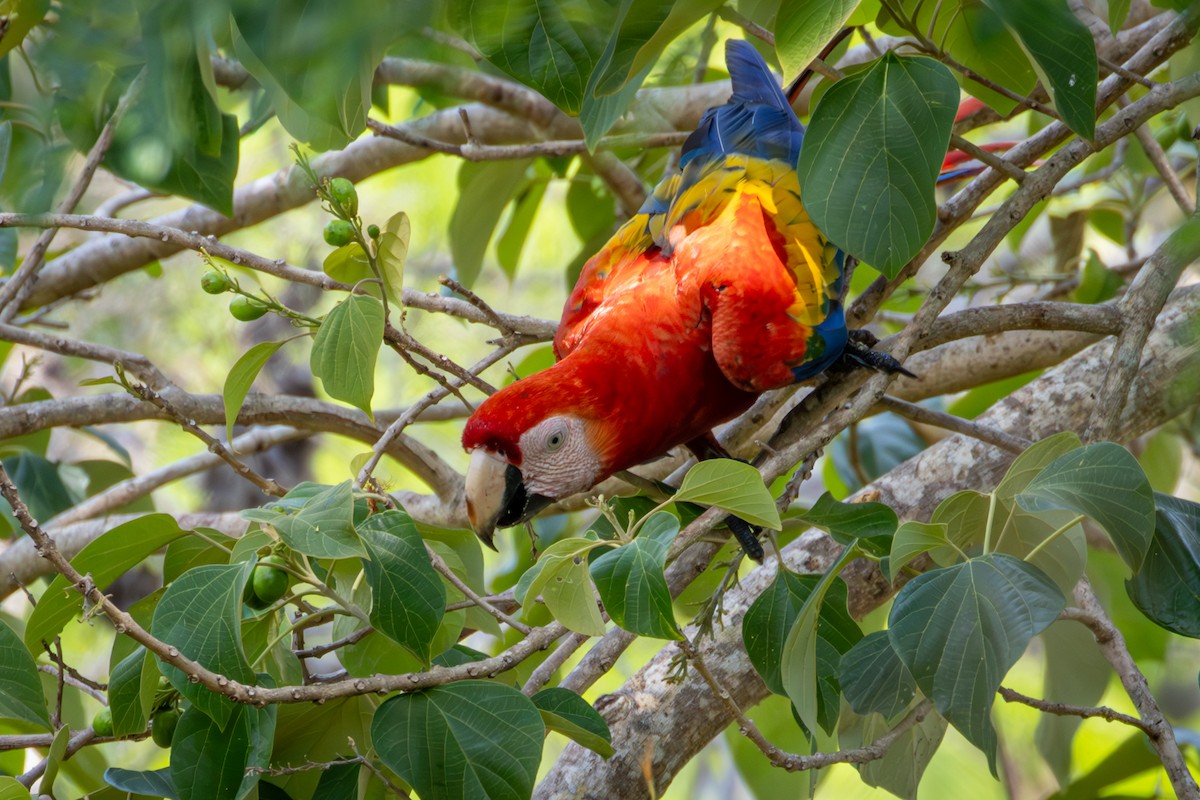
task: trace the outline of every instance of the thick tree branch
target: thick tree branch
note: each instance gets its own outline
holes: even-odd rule
[[[679,685],[663,681],[675,648],[668,646],[615,694],[598,702],[620,745],[617,755],[603,766],[590,752],[571,744],[538,788],[538,797],[645,797],[640,757],[651,748],[654,785],[662,791],[682,766],[733,719],[700,676],[691,675]],[[1034,441],[1062,430],[1078,429],[1094,412],[1102,371],[1113,355],[1112,341],[1095,345],[1009,396],[979,418],[981,424]],[[953,436],[935,445],[868,486],[903,519],[927,519],[940,500],[961,489],[990,490],[1002,476],[1013,455],[968,437]],[[1195,402],[1194,396],[1169,389],[1180,376],[1200,369],[1200,347],[1179,347],[1179,338],[1193,331],[1200,314],[1200,288],[1188,288],[1173,295],[1148,340],[1130,403],[1123,416],[1117,438],[1125,441],[1150,430]],[[702,654],[713,675],[742,709],[750,707],[767,695],[745,655],[739,627],[743,613],[774,577],[775,563],[771,560],[726,594],[724,627],[702,645]],[[850,611],[858,617],[886,601],[895,591],[872,564],[859,561],[842,573],[850,589]],[[822,572],[837,556],[841,548],[822,532],[809,531],[783,549],[788,568],[804,572]],[[604,657],[591,660],[591,651],[564,685],[577,690],[599,669],[611,666],[618,650],[605,636],[596,647],[605,646]],[[686,556],[671,566],[684,568]],[[668,740],[671,747],[656,746]]]

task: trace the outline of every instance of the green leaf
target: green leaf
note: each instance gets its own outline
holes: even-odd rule
[[[898,527],[893,538],[885,573],[889,582],[894,581],[900,570],[919,556],[933,549],[947,546],[947,526],[943,523],[924,523],[916,521],[907,521]]]
[[[690,502],[719,507],[741,518],[747,522],[775,530],[781,530],[781,522],[773,498],[760,473],[751,465],[731,459],[710,459],[699,462],[688,471],[679,490],[674,497],[676,502]]]
[[[1065,0],[983,0],[1014,32],[1031,57],[1050,94],[1056,108],[1068,127],[1088,140],[1094,137],[1096,88],[1098,78],[1098,65],[1094,41],[1086,26],[1073,14]]]
[[[1055,622],[1041,634],[1045,650],[1045,672],[1043,696],[1049,701],[1091,708],[1099,703],[1112,674],[1111,667],[1102,655],[1090,630],[1072,621],[1061,620]],[[1070,785],[1072,740],[1083,719],[1066,715],[1040,714],[1035,737],[1037,749],[1052,769],[1061,786]]]
[[[1108,19],[1111,33],[1115,36],[1123,26],[1130,9],[1131,4],[1131,0],[1109,0],[1108,5]]]
[[[120,736],[128,735],[145,731],[152,709],[153,698],[158,682],[158,672],[154,658],[150,658],[144,647],[139,645],[136,649],[112,668],[109,681],[109,703],[112,713],[114,735]]]
[[[851,708],[860,715],[876,712],[891,720],[907,708],[915,695],[916,684],[911,674],[892,646],[887,631],[876,631],[863,638],[845,653],[841,659],[839,678],[843,693]]]
[[[151,629],[153,635],[214,672],[244,684],[254,683],[255,678],[243,650],[240,632],[240,623],[243,589],[254,562],[228,566],[202,566],[189,571],[168,586],[154,613]],[[232,702],[200,685],[191,683],[182,671],[160,660],[160,669],[174,687],[197,707],[223,727],[235,709]]]
[[[902,58],[889,52],[867,69],[837,82],[823,95],[813,113],[798,166],[805,206],[817,226],[838,246],[891,278],[919,251],[933,229],[936,216],[934,187],[948,144],[959,97],[959,88],[948,68],[927,58]]]
[[[517,690],[495,682],[468,680],[440,686],[429,690],[393,696],[378,708],[371,726],[371,738],[382,761],[416,791],[423,800],[465,800],[469,798],[530,798],[541,757],[545,729],[540,713],[532,701]]]
[[[3,460],[3,465],[35,519],[42,520],[48,519],[69,508],[83,499],[81,493],[73,492],[64,480],[60,465],[32,452],[22,452],[17,455]],[[7,513],[10,505],[5,500],[0,505]]]
[[[323,261],[322,270],[332,279],[348,284],[353,285],[363,280],[374,277],[367,254],[358,242],[351,242],[330,252]]]
[[[377,256],[385,290],[390,301],[397,306],[402,306],[402,295],[404,271],[411,237],[411,225],[408,215],[401,210],[390,217],[385,224],[379,240]]]
[[[0,620],[0,717],[28,722],[50,729],[50,721],[35,660],[20,638],[5,621]]]
[[[1031,481],[1047,466],[1059,457],[1080,447],[1081,443],[1078,435],[1071,431],[1064,431],[1038,441],[1029,447],[1012,462],[1005,476],[997,486],[994,493],[1001,500],[1011,499],[1025,491]]]
[[[819,583],[821,577],[813,575],[802,576],[783,570],[777,574],[773,582],[754,602],[746,613],[742,627],[743,641],[752,663],[770,690],[781,695],[787,695],[782,663],[785,656],[788,638],[805,603]],[[823,709],[820,716],[827,719],[831,711],[835,712],[837,696],[836,663],[842,652],[861,634],[846,610],[846,593],[844,584],[835,583],[830,589],[825,602],[819,601],[818,630],[820,638],[813,656],[825,666],[834,666],[816,679],[823,681],[826,689],[817,699]]]
[[[326,762],[349,755],[347,739],[352,738],[365,746],[369,740],[369,729],[375,701],[368,697],[357,696],[330,700],[323,705],[307,704],[280,704],[276,724],[278,733],[271,758],[274,764],[298,764],[308,762]],[[269,780],[285,789],[292,798],[325,798],[320,794],[313,793],[320,779],[315,770],[307,770],[298,774],[274,777]],[[357,800],[358,795],[356,790],[352,797]]]
[[[585,144],[590,150],[594,150],[602,138],[625,113],[636,97],[637,92],[653,67],[651,62],[645,66],[643,70],[634,75],[617,92],[610,94],[597,94],[595,86],[599,78],[599,73],[594,73],[589,81],[582,107],[579,113],[579,121],[584,133]]]
[[[227,724],[222,727],[195,707],[187,709],[179,720],[172,742],[170,758],[170,778],[181,800],[241,800],[253,790],[259,781],[260,773],[246,770],[268,766],[275,729],[277,706],[273,705],[260,709],[238,704],[233,710]]]
[[[1111,443],[1099,443],[1074,450],[1054,460],[1035,477],[1018,497],[1018,502],[1029,510],[1035,511],[1050,508],[1066,508],[1089,516],[1106,530],[1123,559],[1135,571],[1139,569],[1155,530],[1155,507],[1153,490],[1135,457],[1121,446]]]
[[[326,317],[316,335],[312,349],[310,364],[313,374],[320,378],[329,395],[363,410],[367,415],[371,417],[371,401],[374,390],[374,375],[376,360],[383,338],[385,323],[383,305],[377,298],[367,295],[351,295],[335,307]]]
[[[861,630],[847,612],[847,585],[834,577],[858,549],[850,546],[832,568],[817,581],[802,581],[798,586],[809,583],[811,589],[804,598],[797,595],[789,599],[792,604],[801,599],[801,605],[795,609],[795,618],[783,641],[780,671],[783,686],[795,709],[796,714],[808,731],[815,733],[818,727],[832,734],[839,716],[841,691],[838,675],[841,658],[862,636]]]
[[[184,535],[174,518],[166,514],[153,514],[134,519],[110,529],[87,545],[70,563],[82,574],[89,575],[98,588],[105,589],[114,581],[163,546]],[[25,632],[25,641],[30,648],[39,647],[42,641],[51,642],[82,608],[83,598],[62,576],[56,576],[42,595],[30,616]]]
[[[497,240],[496,253],[498,262],[510,280],[515,276],[522,251],[539,208],[548,186],[548,179],[535,178],[518,195],[513,202],[513,211],[504,231]]]
[[[232,439],[233,431],[239,411],[253,383],[266,362],[285,342],[265,342],[254,345],[241,356],[229,371],[224,384],[223,393],[227,433],[227,437]]]
[[[939,748],[947,727],[946,721],[939,715],[930,713],[922,721],[905,732],[893,742],[881,758],[859,765],[860,778],[867,785],[885,789],[898,797],[915,800],[924,771]],[[839,745],[845,748],[869,745],[890,730],[889,721],[877,714],[872,714],[864,720],[859,738],[840,736]]]
[[[665,562],[668,548],[680,530],[678,520],[670,514],[659,512],[645,519],[637,538],[596,558],[591,564],[590,571],[606,610],[616,625],[630,632],[656,638],[677,640],[683,638],[674,618],[671,597],[664,575]]]
[[[147,146],[147,139],[161,139],[154,125],[158,124],[149,111],[139,114],[136,105],[123,118],[105,163],[116,174],[162,194],[183,196],[203,204],[226,216],[233,216],[233,187],[239,163],[239,141],[237,117],[231,114],[219,114],[221,150],[215,156],[202,152],[199,141],[159,142],[162,152]],[[158,160],[145,158],[145,152],[160,154]],[[174,150],[165,149],[173,144]]]
[[[527,612],[540,594],[553,617],[572,630],[591,636],[604,635],[606,628],[597,605],[595,591],[588,565],[588,552],[604,544],[592,539],[569,538],[554,543],[541,554],[536,564],[523,575],[516,588],[516,596]]]
[[[474,163],[464,162],[459,168],[457,179],[459,199],[449,221],[448,232],[451,255],[454,261],[454,273],[458,280],[468,287],[472,285],[480,273],[488,244],[504,210],[512,199],[521,183],[525,181],[530,160],[511,160]]]
[[[178,796],[171,781],[169,767],[153,771],[138,771],[115,767],[110,767],[104,771],[104,780],[109,786],[131,794],[167,798],[167,800],[177,800]]]
[[[238,60],[262,85],[280,121],[289,134],[319,151],[343,148],[365,128],[373,73],[388,45],[415,15],[407,3],[376,4],[368,0],[346,0],[336,4],[312,3],[305,0],[282,0],[271,4],[236,3],[233,7],[233,48]]]
[[[422,539],[410,517],[404,512],[389,510],[370,517],[357,529],[370,557],[362,559],[365,573],[372,592],[371,622],[377,631],[408,649],[428,668],[432,654],[430,648],[445,611],[446,592],[441,579],[434,570]]]
[[[884,504],[875,502],[843,503],[834,499],[827,491],[818,500],[809,511],[800,514],[796,517],[808,524],[827,530],[834,539],[844,545],[849,545],[858,540],[864,548],[875,554],[886,554],[891,546],[891,540],[897,529],[898,520],[894,511]]]
[[[559,687],[552,687],[540,691],[531,698],[541,715],[547,729],[559,732],[606,759],[613,755],[611,732],[606,722],[592,706],[575,692]]]
[[[1156,624],[1181,635],[1200,639],[1200,504],[1156,492],[1157,506],[1153,538],[1141,566],[1125,584],[1129,597],[1142,613]]]
[[[6,4],[5,12],[9,19],[9,23],[4,35],[0,40],[0,56],[4,56],[23,42],[27,34],[43,20],[50,7],[50,0],[13,0]]]
[[[826,2],[794,3],[781,3],[775,25],[776,51],[785,77],[799,75],[841,29],[859,4],[859,0],[827,0]]]
[[[496,67],[517,80],[535,89],[564,111],[577,114],[583,102],[585,86],[603,51],[614,20],[620,13],[612,3],[586,0],[565,4],[543,0],[452,0],[448,8],[450,23]]]
[[[296,514],[278,514],[270,519],[270,523],[289,547],[307,555],[322,558],[345,558],[365,555],[363,548],[355,532],[354,523],[354,502],[351,481],[347,480],[338,485],[326,487],[308,499]]]
[[[940,713],[987,756],[991,770],[996,773],[996,734],[989,717],[994,697],[1004,676],[1023,654],[1030,639],[1052,623],[1065,606],[1065,597],[1049,577],[1033,566],[1005,554],[989,554],[966,562],[920,575],[904,586],[895,598],[888,620],[891,645],[909,670],[922,692],[934,702]]]
[[[965,490],[952,495],[941,502],[931,517],[931,524],[944,525],[946,530],[947,545],[930,550],[931,558],[940,566],[949,566],[962,560],[964,552],[969,555],[980,550],[987,524],[990,502],[990,497],[971,490]]]
[[[994,536],[994,551],[1008,554],[1027,561],[1044,572],[1057,584],[1064,595],[1069,596],[1084,571],[1087,561],[1087,543],[1082,525],[1078,523],[1055,535],[1059,529],[1071,523],[1076,517],[1069,511],[1050,509],[1033,514],[1025,511],[1015,503],[997,502],[996,517],[1004,522],[998,534]],[[1053,540],[1046,543],[1052,535]]]

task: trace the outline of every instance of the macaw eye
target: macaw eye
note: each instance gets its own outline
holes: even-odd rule
[[[547,450],[552,451],[556,451],[564,444],[566,436],[565,432],[561,430],[555,430],[546,438],[545,443]]]

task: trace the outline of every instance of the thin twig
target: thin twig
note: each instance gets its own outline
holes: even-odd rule
[[[886,395],[880,400],[880,405],[889,410],[915,422],[930,425],[977,439],[1018,454],[1028,448],[1032,443],[1024,438],[984,425],[949,414]]]
[[[101,131],[72,187],[56,209],[61,215],[73,211],[89,185],[95,173],[112,143],[117,126],[133,99],[141,90],[145,80],[145,70],[142,70],[126,89],[113,113]],[[44,257],[57,233],[58,227],[49,227],[39,236],[16,271],[0,290],[0,322],[9,322],[15,317],[34,286],[30,279],[37,275],[44,263]]]
[[[38,664],[39,671],[55,676],[56,681],[60,681],[87,694],[97,701],[107,705],[108,700],[103,690],[104,686],[89,680],[80,675],[73,669],[67,666],[65,670],[60,670],[57,666],[50,664]]]
[[[1170,194],[1184,214],[1190,216],[1196,212],[1196,204],[1180,178],[1171,165],[1169,159],[1148,125],[1141,125],[1135,131],[1135,135],[1143,150],[1163,180]]]
[[[1152,733],[1149,727],[1141,720],[1104,706],[1088,707],[1048,701],[1031,697],[1001,685],[998,691],[1000,695],[1006,702],[1023,704],[1047,713],[1059,716],[1074,716],[1082,718],[1102,718],[1110,722],[1118,722],[1138,728],[1148,735]]]
[[[246,250],[225,244],[216,238],[148,222],[89,215],[0,213],[0,227],[69,228],[83,230],[116,233],[135,238],[155,239],[198,252],[204,252],[227,261],[289,281],[310,285],[326,290],[348,291],[350,287],[330,278],[320,271],[304,269],[288,265],[283,259],[271,260]]]
[[[1101,653],[1109,661],[1138,712],[1150,741],[1166,771],[1177,797],[1183,800],[1197,800],[1200,796],[1200,790],[1180,750],[1171,725],[1164,717],[1150,690],[1145,677],[1130,654],[1122,634],[1112,623],[1086,578],[1082,578],[1076,586],[1074,594],[1078,609],[1067,609],[1063,616],[1086,625],[1094,635]]]
[[[524,635],[529,635],[533,629],[493,605],[486,599],[476,592],[458,576],[434,550],[427,545],[426,549],[435,570],[476,605],[499,621],[508,625]]]
[[[532,696],[548,683],[554,674],[590,637],[576,632],[567,637],[543,662],[536,667],[522,688],[522,692],[528,696]]]
[[[273,479],[265,478],[231,452],[220,440],[210,435],[199,426],[196,421],[181,413],[158,392],[146,385],[126,382],[126,386],[134,395],[160,409],[179,424],[183,429],[205,443],[209,451],[227,463],[236,473],[250,482],[267,495],[281,497],[287,493],[286,489]]]
[[[1023,182],[1027,174],[1024,170],[1001,156],[982,148],[970,141],[957,134],[951,134],[950,146],[971,156],[977,160],[1001,172],[1019,184]]]
[[[743,712],[731,695],[716,679],[705,663],[698,649],[690,642],[685,640],[677,644],[714,694],[726,708],[742,733],[765,755],[772,765],[790,772],[820,769],[839,763],[862,764],[882,758],[903,734],[922,722],[932,710],[932,704],[927,699],[917,705],[893,728],[868,745],[829,753],[815,753],[811,755],[802,755],[789,753],[772,744]]]

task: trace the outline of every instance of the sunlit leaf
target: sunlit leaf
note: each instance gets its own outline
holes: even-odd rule
[[[710,459],[699,462],[689,470],[675,498],[676,502],[691,502],[719,507],[741,518],[747,522],[776,530],[781,529],[781,522],[773,498],[764,483],[761,474],[753,467],[743,462],[727,459]]]
[[[785,76],[799,75],[843,26],[859,4],[859,0],[828,0],[828,2],[798,2],[781,4],[775,23],[776,51]]]
[[[385,322],[382,303],[374,297],[356,294],[348,297],[334,308],[324,320],[313,343],[310,364],[313,374],[320,378],[325,389],[332,397],[350,403],[371,416],[371,401],[374,391],[374,374],[377,355],[382,344]]]
[[[226,419],[227,435],[232,438],[232,432],[240,409],[254,381],[267,361],[285,342],[262,342],[253,346],[237,360],[226,378],[223,390],[223,399]]]
[[[378,253],[379,266],[389,301],[398,306],[402,305],[402,295],[404,272],[411,235],[411,224],[407,214],[402,211],[391,216],[385,224],[379,240]]]
[[[363,549],[355,533],[354,526],[355,517],[353,492],[350,480],[334,486],[321,487],[319,492],[308,498],[297,513],[291,515],[276,513],[266,519],[288,546],[307,555],[323,558],[341,558],[365,555]]]

